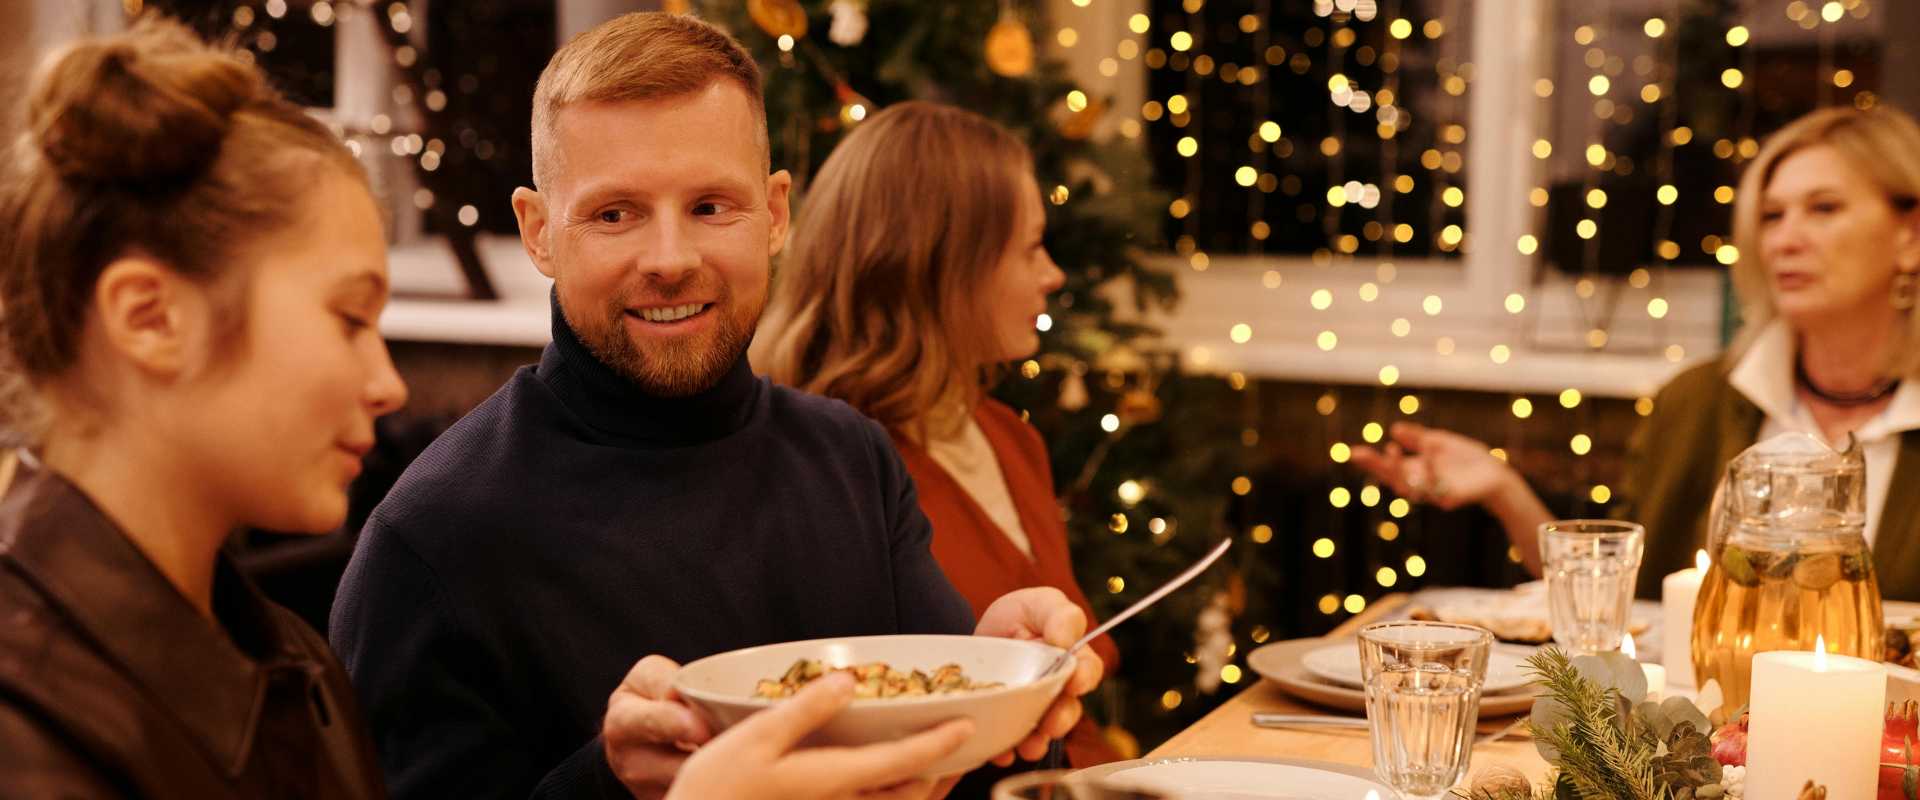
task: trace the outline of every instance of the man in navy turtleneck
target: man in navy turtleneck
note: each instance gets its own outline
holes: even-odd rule
[[[736,648],[799,639],[889,633],[972,633],[1071,642],[1085,629],[1084,615],[1055,590],[1022,590],[989,607],[977,624],[928,551],[930,531],[907,473],[882,428],[841,403],[775,386],[753,375],[744,354],[766,298],[770,260],[786,239],[789,176],[770,174],[758,69],[727,35],[689,17],[633,13],[583,34],[557,52],[536,88],[533,143],[536,187],[513,196],[523,241],[536,267],[554,280],[552,340],[536,366],[527,367],[422,453],[369,518],[341,586],[331,620],[331,639],[361,695],[392,790],[398,798],[658,796],[668,788],[688,748],[710,737],[706,723],[668,689],[677,663]],[[1067,691],[1018,750],[1032,760],[1078,719],[1077,699],[1099,681],[1100,662],[1085,652]]]

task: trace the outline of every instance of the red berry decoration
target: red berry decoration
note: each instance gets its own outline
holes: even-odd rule
[[[1723,766],[1745,766],[1748,729],[1748,715],[1742,714],[1738,719],[1723,726],[1712,734],[1713,745],[1712,756]]]
[[[1910,700],[1903,703],[1888,705],[1883,731],[1883,744],[1878,786],[1877,800],[1920,800],[1920,761],[1916,761],[1914,747],[1916,739],[1920,739],[1920,704]]]

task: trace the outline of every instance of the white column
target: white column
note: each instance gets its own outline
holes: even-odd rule
[[[367,168],[372,185],[389,210],[389,237],[395,245],[412,241],[421,236],[422,220],[412,198],[419,185],[411,160],[394,154],[390,148],[393,137],[415,132],[421,127],[416,104],[397,105],[392,95],[399,76],[385,27],[388,23],[382,10],[349,3],[336,3],[334,107],[330,110],[331,118],[345,129],[348,138],[361,146],[361,162]],[[424,3],[415,2],[412,6],[414,24],[409,37],[415,47],[424,49],[427,10]]]
[[[1527,287],[1529,264],[1518,255],[1514,242],[1530,228],[1524,205],[1513,198],[1525,198],[1534,181],[1536,166],[1529,149],[1536,130],[1538,105],[1531,85],[1542,74],[1550,49],[1543,30],[1551,0],[1503,0],[1499,4],[1474,3],[1471,52],[1474,79],[1469,88],[1467,227],[1473,243],[1466,260],[1468,296],[1494,299]]]
[[[336,5],[334,118],[351,130],[365,130],[376,115],[388,113],[391,105],[392,57],[381,25],[386,24],[379,14],[356,4],[343,3]],[[421,27],[422,20],[416,20],[416,26]]]

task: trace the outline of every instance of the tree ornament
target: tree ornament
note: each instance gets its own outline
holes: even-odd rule
[[[1196,618],[1195,643],[1196,687],[1201,693],[1210,694],[1218,689],[1222,681],[1221,669],[1229,662],[1228,653],[1232,646],[1230,602],[1226,592],[1218,592]]]
[[[664,0],[662,4],[662,10],[667,13],[672,14],[687,14],[692,12],[691,5],[691,0]]]
[[[1110,725],[1101,729],[1102,736],[1108,745],[1125,760],[1139,759],[1141,753],[1140,744],[1136,736],[1126,729],[1118,725]]]
[[[1089,395],[1084,379],[1078,371],[1070,371],[1061,383],[1057,404],[1059,408],[1070,413],[1079,411],[1085,408],[1089,402]]]
[[[1085,141],[1091,138],[1102,118],[1110,107],[1106,100],[1097,98],[1090,101],[1085,107],[1078,111],[1068,111],[1059,126],[1061,135],[1069,140]]]
[[[749,15],[757,25],[771,37],[790,36],[797,40],[805,36],[807,28],[806,13],[797,0],[748,0]]]
[[[838,122],[843,127],[850,127],[859,123],[875,110],[873,102],[853,89],[843,80],[834,85],[835,98],[842,104]]]
[[[1032,71],[1035,61],[1035,47],[1031,32],[1026,25],[1009,13],[1003,12],[1002,16],[988,32],[985,47],[985,59],[988,66],[994,73],[1004,77],[1013,78],[1024,77]]]
[[[850,47],[860,44],[868,30],[868,20],[866,12],[866,2],[862,0],[833,0],[829,8],[831,19],[829,27],[828,37],[835,44],[844,47]]]
[[[1161,419],[1163,412],[1162,402],[1154,393],[1148,390],[1135,388],[1123,393],[1116,404],[1115,413],[1123,424],[1130,426],[1151,424]]]

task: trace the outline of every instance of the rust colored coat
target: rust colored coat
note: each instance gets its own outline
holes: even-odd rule
[[[896,435],[894,440],[916,485],[920,506],[933,525],[932,553],[949,578],[969,602],[976,618],[997,598],[1022,587],[1049,586],[1059,589],[1088,614],[1090,627],[1097,621],[1073,574],[1064,525],[1056,502],[1047,449],[1037,432],[1006,406],[989,399],[973,415],[993,450],[1034,556],[1030,560],[994,523],[984,508],[922,447]],[[1083,718],[1065,740],[1069,761],[1079,769],[1120,759],[1090,718]],[[1120,654],[1109,636],[1103,635],[1091,645],[1112,674]]]

